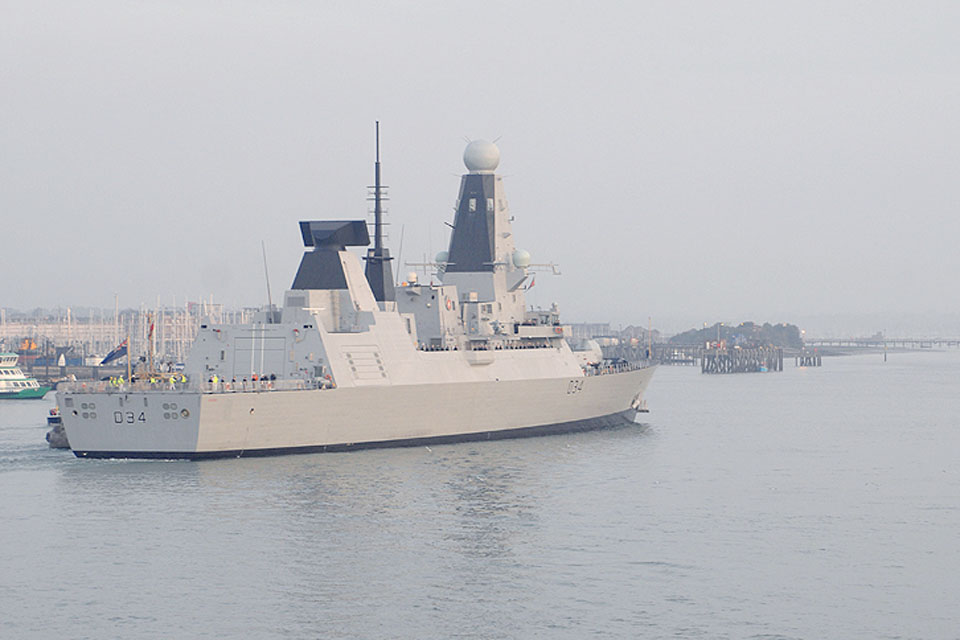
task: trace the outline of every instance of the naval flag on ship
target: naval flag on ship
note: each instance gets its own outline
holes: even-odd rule
[[[128,339],[125,339],[124,341],[104,357],[100,364],[102,366],[127,354]]]

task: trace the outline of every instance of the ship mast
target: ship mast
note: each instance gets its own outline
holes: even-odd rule
[[[382,254],[382,203],[381,180],[380,146],[379,143],[379,121],[376,121],[376,135],[375,176],[374,195],[375,237],[374,248],[377,255]]]
[[[374,212],[374,247],[367,250],[365,274],[376,299],[379,303],[395,301],[394,281],[390,264],[391,258],[388,249],[383,246],[383,208],[382,203],[385,198],[383,191],[386,187],[381,184],[381,172],[379,134],[379,121],[376,121],[376,130],[375,183],[372,188],[373,192]]]

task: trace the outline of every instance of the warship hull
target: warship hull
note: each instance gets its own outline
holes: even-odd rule
[[[533,269],[547,268],[559,274],[556,265],[532,264],[529,252],[516,248],[502,177],[495,174],[500,152],[493,143],[475,140],[463,152],[468,172],[462,176],[449,247],[425,266],[436,269],[429,284],[419,282],[415,272],[396,287],[381,229],[379,153],[375,170],[374,246],[366,251],[366,269],[353,249],[371,245],[366,220],[300,220],[299,226],[305,252],[279,310],[271,303],[243,324],[201,323],[181,374],[139,371],[135,381],[77,382],[58,390],[58,404],[69,443],[79,458],[201,458],[329,451],[540,435],[553,432],[601,428],[633,421],[642,406],[642,396],[655,368],[574,354],[571,327],[561,324],[558,306],[527,308],[525,293],[534,283]]]
[[[333,451],[381,447],[410,446],[530,436],[617,426],[634,421],[654,367],[587,377],[360,387],[314,390],[208,393],[168,391],[79,394],[62,393],[59,406],[75,407],[64,412],[63,423],[76,456],[87,458],[136,458],[197,459]]]

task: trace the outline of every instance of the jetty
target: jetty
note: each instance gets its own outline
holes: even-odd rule
[[[623,343],[603,345],[601,350],[605,359],[612,360],[624,360],[630,362],[640,362],[649,361],[664,365],[678,365],[695,366],[700,364],[702,356],[703,347],[690,345],[680,346],[664,343],[642,344],[632,344],[628,342]]]
[[[960,338],[950,337],[936,337],[924,338],[894,337],[887,338],[879,334],[865,338],[824,338],[806,339],[805,344],[812,346],[845,349],[873,350],[891,348],[896,348],[910,350],[920,350],[950,348],[960,348]]]
[[[719,374],[761,372],[775,372],[783,370],[783,349],[779,347],[738,348],[719,348],[704,349],[702,358],[701,371],[706,374]]]
[[[795,355],[795,367],[820,367],[822,364],[822,354],[816,349],[803,349],[801,352]]]

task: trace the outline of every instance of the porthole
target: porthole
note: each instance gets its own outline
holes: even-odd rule
[[[88,404],[86,403],[81,403],[81,409],[86,409],[88,408]]]
[[[180,413],[181,417],[185,418],[189,418],[190,412],[185,408],[180,411]]]
[[[176,403],[170,403],[170,409],[175,411],[178,408]]]
[[[170,419],[171,415],[169,412],[165,412],[163,415],[165,419]]]
[[[162,407],[164,410],[168,410],[170,407],[168,403],[164,403],[162,406]]]
[[[178,414],[175,412],[171,412],[171,418],[175,420],[178,419]]]
[[[82,414],[82,418],[86,419],[89,418],[89,413],[87,412],[83,412]]]
[[[91,412],[90,414],[90,418],[95,419],[97,418],[97,414],[95,412]]]

